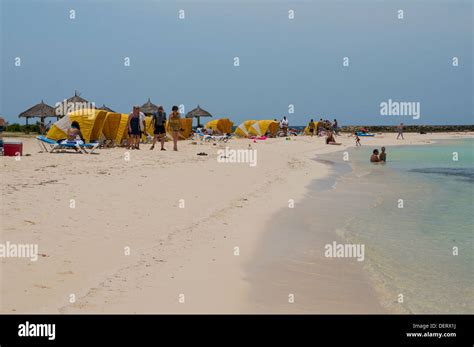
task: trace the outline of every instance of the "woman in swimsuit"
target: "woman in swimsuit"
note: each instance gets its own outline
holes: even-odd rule
[[[139,110],[138,106],[134,106],[133,109],[132,113],[129,114],[127,127],[129,132],[130,137],[129,148],[131,145],[131,149],[139,149],[139,143],[141,134],[140,121],[140,117]]]
[[[178,107],[173,105],[172,110],[172,111],[169,116],[169,128],[170,126],[171,133],[173,140],[173,150],[176,151],[178,150],[177,145],[179,134],[181,127],[180,118],[181,120],[180,114],[178,111]]]
[[[79,123],[77,121],[73,121],[71,124],[70,128],[67,131],[67,140],[70,141],[75,141],[79,135],[79,137],[83,142],[85,142],[83,136],[81,132]]]

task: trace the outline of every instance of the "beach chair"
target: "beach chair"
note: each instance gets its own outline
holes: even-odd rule
[[[73,141],[64,140],[59,142],[49,139],[42,135],[36,137],[38,143],[41,149],[47,152],[52,153],[56,151],[62,150],[73,149],[81,152],[82,153],[87,153],[91,154],[99,147],[100,143],[86,143],[77,140]],[[90,152],[87,151],[89,148]]]
[[[208,135],[204,133],[203,133],[201,129],[197,129],[195,133],[193,135],[192,139],[195,139],[194,136],[197,136],[197,140],[198,139],[202,141],[206,136],[210,136]]]
[[[217,142],[228,142],[228,141],[231,137],[231,135],[227,134],[223,135],[205,135],[202,139],[206,142],[212,142],[210,141]]]
[[[49,139],[42,135],[38,136],[37,135],[36,139],[41,151],[50,152],[51,150],[57,143],[56,141]]]

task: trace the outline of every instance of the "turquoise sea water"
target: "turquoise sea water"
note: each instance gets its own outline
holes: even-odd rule
[[[393,312],[438,313],[474,313],[474,139],[441,141],[431,145],[387,147],[388,159],[387,164],[371,164],[368,159],[373,148],[369,145],[349,151],[349,161],[352,171],[338,177],[334,191],[344,191],[344,186],[351,187],[351,198],[360,186],[360,193],[370,197],[368,209],[358,209],[356,214],[341,212],[346,221],[336,231],[350,241],[366,244],[366,267],[384,306]],[[340,154],[333,154],[327,158],[337,163],[344,163]],[[399,301],[402,294],[403,302]]]

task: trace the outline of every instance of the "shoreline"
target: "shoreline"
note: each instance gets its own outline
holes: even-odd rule
[[[362,264],[352,259],[324,258],[324,246],[330,244],[346,244],[350,242],[334,230],[346,223],[335,217],[333,204],[327,203],[341,177],[352,173],[351,165],[333,162],[325,159],[315,159],[328,167],[329,172],[325,177],[313,180],[307,187],[307,193],[295,206],[293,211],[286,209],[280,209],[272,221],[268,222],[261,240],[258,253],[253,255],[253,263],[262,264],[256,272],[251,264],[247,265],[254,287],[253,294],[254,304],[261,312],[273,314],[287,313],[308,314],[314,313],[323,314],[379,314],[387,312],[381,305],[374,289],[370,283],[370,279]],[[273,245],[271,252],[265,249],[268,244]],[[284,300],[291,295],[292,302]],[[336,154],[331,152],[325,156]]]
[[[256,312],[259,306],[253,306],[252,286],[246,264],[251,264],[266,229],[267,222],[293,198],[298,205],[308,192],[308,186],[316,179],[327,177],[329,169],[313,159],[315,155],[342,151],[352,146],[353,138],[339,135],[343,146],[326,146],[321,138],[298,137],[291,140],[272,139],[254,144],[248,140],[233,140],[227,145],[231,148],[245,148],[249,145],[259,150],[259,162],[256,170],[240,165],[223,165],[217,163],[215,151],[224,147],[209,144],[193,145],[188,141],[181,142],[179,153],[148,151],[149,145],[144,145],[143,150],[131,152],[134,158],[130,164],[123,161],[124,149],[105,149],[95,156],[35,153],[31,139],[25,147],[32,155],[17,162],[12,158],[2,158],[3,171],[13,173],[4,178],[6,189],[2,189],[2,216],[5,220],[2,232],[2,241],[38,242],[42,256],[35,265],[20,259],[0,259],[5,278],[14,278],[12,282],[2,284],[2,313],[82,313],[223,313]],[[426,139],[467,137],[445,134],[419,135],[398,145],[425,144]],[[389,139],[382,137],[372,141],[373,146],[387,145]],[[66,205],[73,196],[78,202],[73,214]],[[196,157],[195,153],[203,150],[209,153],[208,157]],[[186,202],[186,208],[178,209],[178,202],[182,197]],[[131,247],[131,255],[123,256],[123,247]],[[67,302],[71,292],[76,295],[76,303]],[[22,293],[14,288],[26,288],[27,293]],[[183,304],[179,300],[182,293],[185,299]],[[239,247],[239,255],[235,255],[235,247]]]

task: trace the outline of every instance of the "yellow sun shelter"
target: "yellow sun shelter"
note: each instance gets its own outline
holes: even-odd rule
[[[107,117],[107,111],[94,109],[86,109],[82,110],[78,110],[70,113],[59,120],[52,125],[45,137],[55,140],[63,139],[67,138],[67,131],[73,121],[77,121],[80,126],[81,132],[86,142],[98,141],[101,137],[104,124]]]
[[[233,122],[231,121],[227,118],[222,118],[220,119],[213,120],[206,123],[205,128],[208,129],[212,129],[214,133],[215,132],[221,133],[224,134],[228,134],[232,132]]]
[[[253,124],[257,122],[256,120],[247,120],[243,122],[237,127],[237,128],[235,132],[236,135],[240,137],[248,137],[249,135],[249,129],[252,125]]]
[[[278,132],[279,128],[279,124],[277,121],[271,120],[259,120],[251,125],[248,130],[249,134],[255,136],[259,136],[268,135],[272,137],[276,136]]]
[[[317,131],[319,126],[320,126],[319,121],[314,121],[313,123],[315,124],[314,133],[314,135],[317,135]],[[310,135],[311,134],[309,130],[309,125],[307,125],[304,130],[304,134],[306,135]]]
[[[103,126],[102,132],[105,139],[113,141],[113,143],[117,144],[121,144],[122,140],[123,140],[124,136],[128,136],[127,126],[128,118],[128,114],[121,114],[112,112],[108,112]]]

